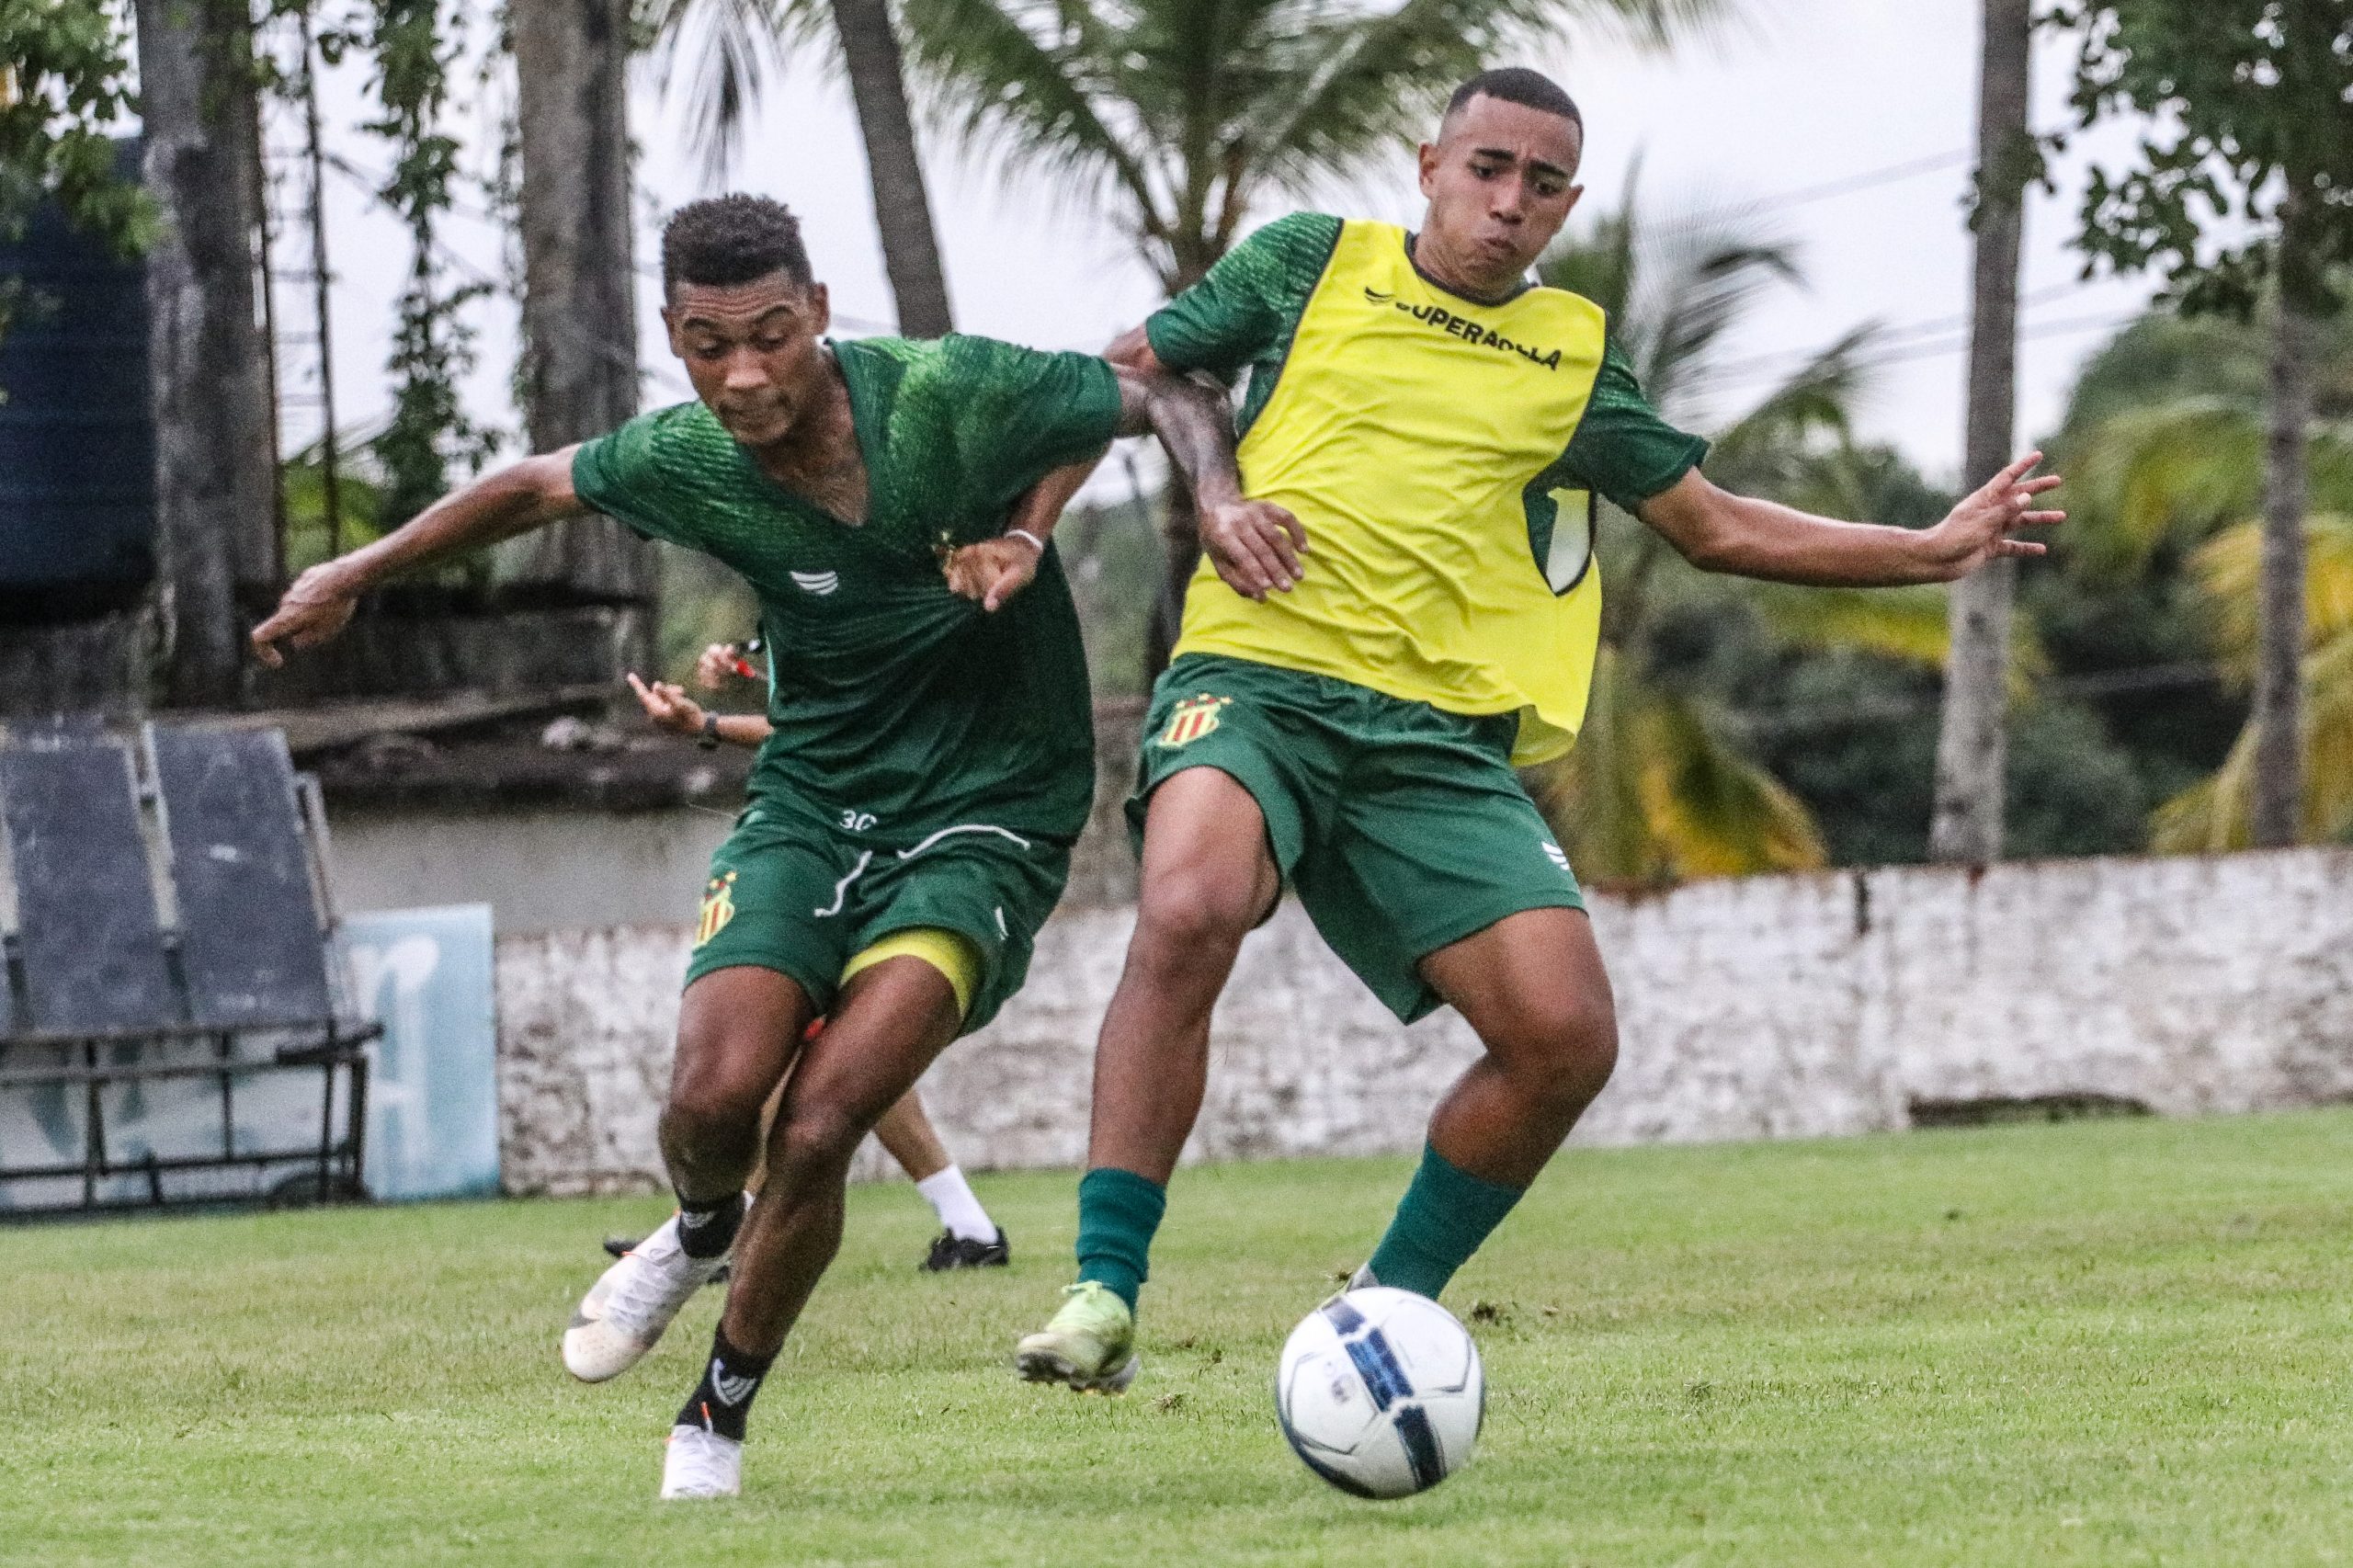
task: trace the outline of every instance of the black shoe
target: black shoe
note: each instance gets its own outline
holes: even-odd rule
[[[626,1255],[639,1244],[639,1240],[619,1235],[607,1235],[602,1244],[604,1251],[609,1256],[617,1259]],[[710,1284],[718,1285],[725,1283],[732,1270],[732,1260],[712,1276]]]
[[[996,1239],[987,1242],[960,1237],[945,1231],[932,1243],[928,1255],[920,1266],[923,1270],[936,1272],[965,1268],[1008,1266],[1009,1262],[1009,1241],[1000,1228]]]

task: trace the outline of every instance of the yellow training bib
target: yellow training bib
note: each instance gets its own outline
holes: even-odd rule
[[[1520,715],[1514,762],[1534,764],[1566,752],[1583,721],[1597,649],[1601,587],[1593,557],[1593,498],[1557,468],[1586,409],[1604,352],[1605,312],[1582,296],[1539,286],[1493,306],[1453,296],[1415,270],[1399,227],[1348,221],[1299,324],[1274,390],[1238,449],[1245,494],[1285,506],[1300,519],[1310,540],[1302,583],[1256,605],[1226,586],[1205,559],[1191,583],[1176,653],[1215,653],[1328,676],[1455,713]]]

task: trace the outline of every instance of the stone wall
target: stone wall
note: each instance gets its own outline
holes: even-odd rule
[[[1597,897],[1593,914],[1616,986],[1623,1042],[1619,1071],[1575,1140],[1608,1143],[1843,1134],[1907,1126],[1918,1102],[2096,1094],[2179,1115],[2322,1103],[2353,1096],[2353,849],[2311,849],[2211,858],[2029,863],[1984,869],[1904,869],[1699,883],[1653,897]],[[1248,942],[1215,1020],[1211,1092],[1188,1159],[1411,1151],[1435,1098],[1476,1050],[1466,1028],[1449,1013],[1402,1028],[1324,949],[1299,908],[1290,903]],[[577,1191],[654,1183],[660,1168],[654,1138],[688,936],[681,927],[640,926],[502,938],[498,964],[506,1177],[517,1191]],[[989,1029],[952,1049],[925,1084],[933,1116],[962,1162],[972,1168],[1075,1165],[1083,1158],[1093,1033],[1118,972],[1131,915],[1119,908],[1065,913],[1043,932],[1029,984]],[[860,1171],[886,1169],[870,1145]]]

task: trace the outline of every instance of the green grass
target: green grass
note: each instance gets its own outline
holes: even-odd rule
[[[1483,1450],[1465,1473],[1418,1500],[1371,1506],[1327,1490],[1288,1454],[1269,1415],[1269,1371],[1283,1334],[1374,1237],[1406,1173],[1393,1161],[1233,1166],[1180,1173],[1146,1301],[1145,1374],[1123,1401],[1020,1386],[1005,1369],[1011,1341],[1048,1312],[1065,1276],[1074,1182],[1061,1173],[989,1178],[983,1193],[1016,1238],[1017,1267],[984,1278],[915,1275],[928,1217],[904,1185],[854,1193],[850,1242],[761,1399],[739,1503],[654,1504],[661,1439],[709,1335],[718,1296],[697,1301],[655,1358],[615,1385],[583,1389],[563,1377],[554,1343],[606,1230],[656,1219],[655,1200],[513,1203],[0,1231],[0,1558],[28,1562],[904,1562],[1176,1566],[1240,1562],[1709,1564],[2321,1563],[2353,1559],[2353,1443],[2346,1257],[2353,1236],[2353,1113],[2198,1121],[2107,1121],[1795,1144],[1572,1153],[1563,1158],[1449,1297],[1478,1316],[1492,1395]]]

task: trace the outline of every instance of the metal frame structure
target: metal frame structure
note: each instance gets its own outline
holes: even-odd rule
[[[51,1088],[82,1101],[79,1159],[0,1157],[0,1187],[80,1178],[80,1200],[19,1202],[0,1209],[0,1219],[175,1204],[362,1198],[369,1058],[381,1025],[353,1019],[344,1005],[331,945],[335,924],[315,784],[295,776],[276,732],[178,732],[148,725],[133,751],[93,725],[17,731],[0,744],[0,791],[44,781],[40,768],[6,753],[19,748],[74,764],[50,767],[46,781],[135,789],[135,798],[117,799],[108,788],[86,789],[106,832],[61,834],[79,806],[6,799],[0,826],[39,843],[9,837],[4,904],[6,974],[0,977],[0,1093]],[[220,1151],[120,1158],[108,1147],[108,1091],[117,1087],[208,1078],[218,1081]],[[317,1140],[239,1148],[237,1093],[251,1078],[316,1072],[321,1077]],[[122,907],[88,910],[84,931],[57,929],[58,889],[23,885],[78,877]],[[256,1188],[244,1193],[166,1191],[166,1177],[177,1172],[253,1169]],[[123,1195],[121,1177],[146,1177],[143,1194]],[[137,822],[135,846],[125,846],[126,812]],[[16,1066],[28,1051],[57,1059]]]

